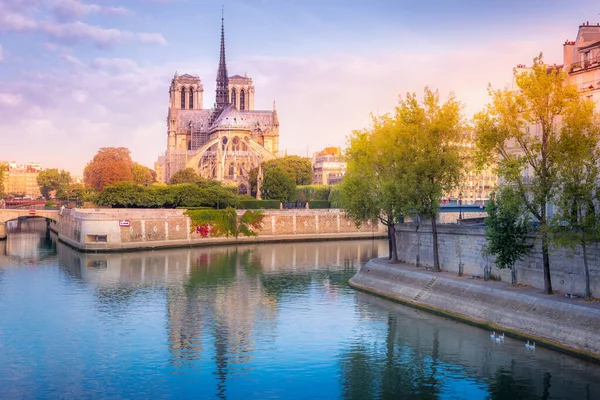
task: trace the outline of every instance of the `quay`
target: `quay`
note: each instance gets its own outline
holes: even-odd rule
[[[366,265],[349,280],[349,285],[354,288],[443,316],[486,329],[490,332],[502,332],[511,337],[533,341],[542,346],[600,362],[600,340],[597,334],[600,329],[600,302],[588,302],[580,298],[566,298],[562,294],[547,295],[540,293],[539,289],[528,287],[513,288],[506,282],[473,279],[469,276],[461,277],[448,271],[436,272],[404,263],[391,264],[387,259],[378,258],[368,261]]]

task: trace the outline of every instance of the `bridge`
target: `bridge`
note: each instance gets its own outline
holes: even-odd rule
[[[7,232],[5,224],[7,221],[14,220],[21,218],[44,218],[52,220],[57,221],[59,214],[59,210],[43,210],[29,209],[31,210],[23,209],[0,209],[0,240],[6,239]]]
[[[59,214],[59,210],[40,210],[30,209],[32,210],[24,209],[0,209],[0,225],[7,221],[17,219],[20,217],[41,217],[57,221]]]

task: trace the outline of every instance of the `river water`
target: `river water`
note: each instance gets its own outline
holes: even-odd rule
[[[44,220],[12,222],[7,240],[0,243],[0,398],[13,399],[187,398],[196,399],[592,399],[600,398],[600,366],[539,347],[535,351],[527,350],[522,341],[507,338],[499,344],[490,339],[489,332],[358,292],[347,286],[347,281],[368,258],[386,255],[386,241],[376,240],[232,246],[107,254],[82,254],[59,243],[45,229]]]

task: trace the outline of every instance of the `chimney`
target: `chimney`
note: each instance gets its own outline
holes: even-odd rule
[[[566,40],[563,46],[563,64],[568,73],[568,66],[569,66],[575,62],[574,52],[575,42],[570,41]]]

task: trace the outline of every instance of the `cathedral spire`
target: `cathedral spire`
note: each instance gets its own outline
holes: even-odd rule
[[[224,16],[222,10],[222,18],[220,50],[220,57],[219,64],[216,81],[216,108],[221,109],[225,107],[229,102],[228,81],[228,77],[226,65],[225,50],[224,27]]]

